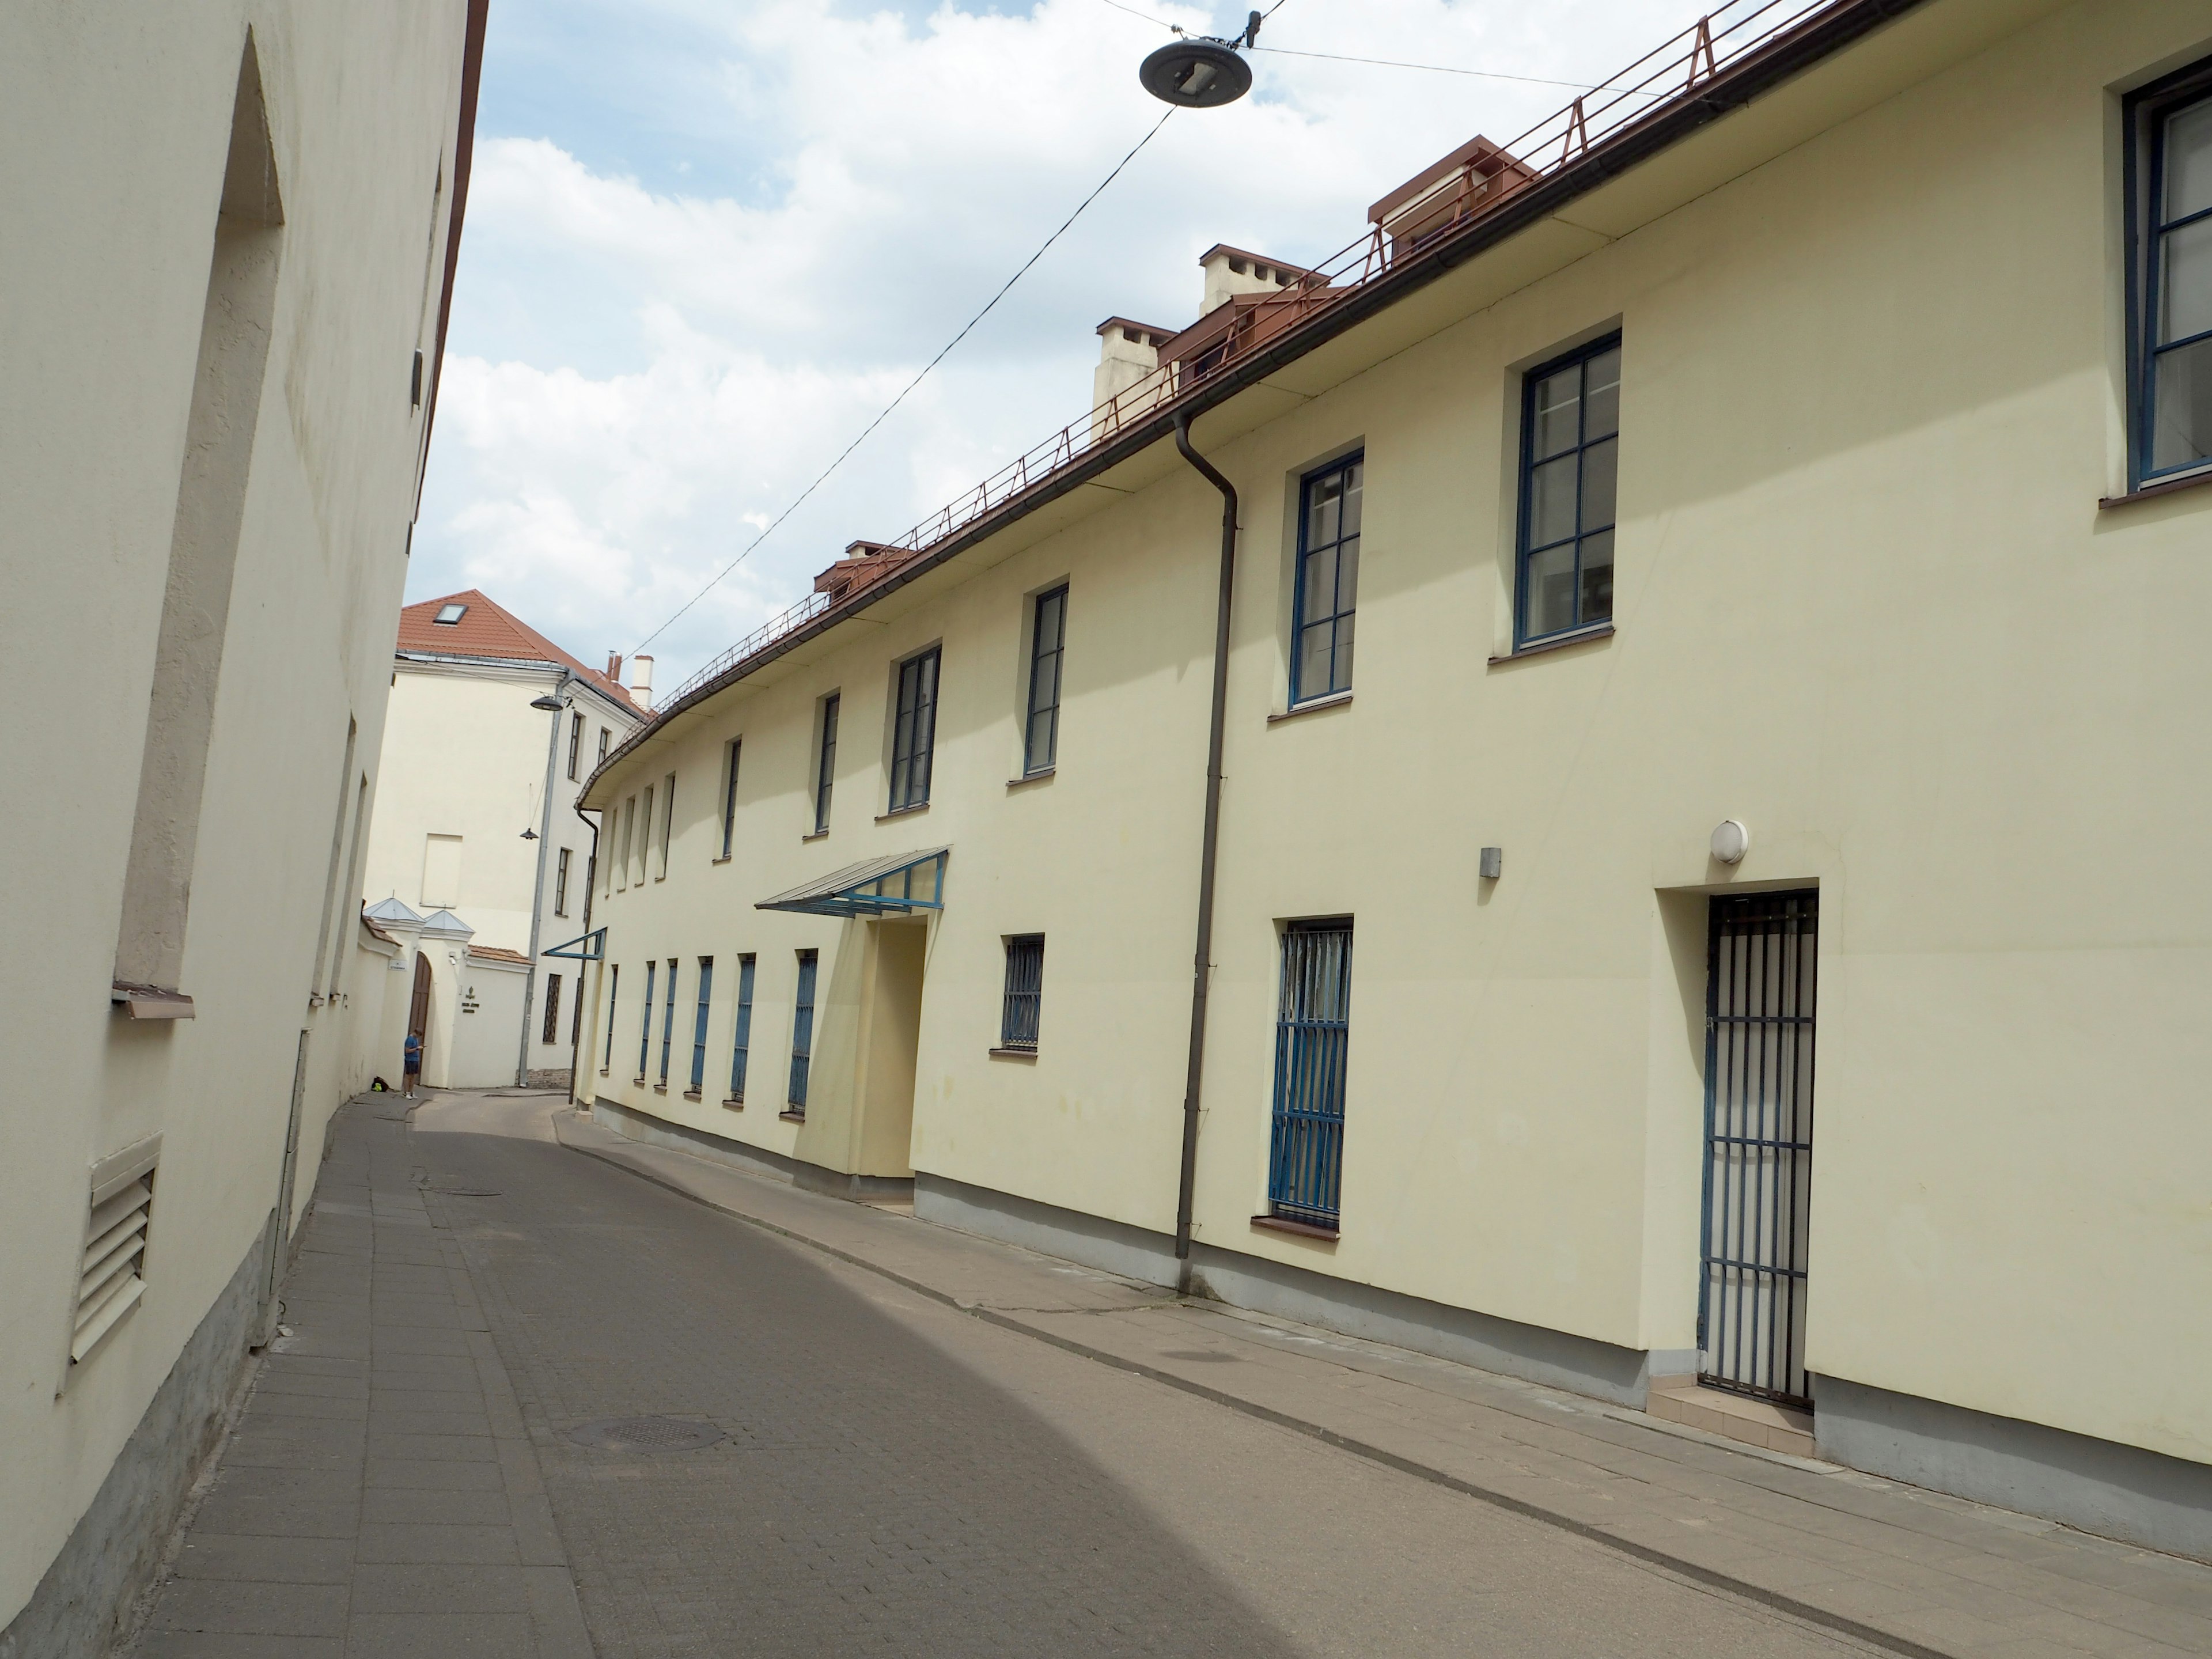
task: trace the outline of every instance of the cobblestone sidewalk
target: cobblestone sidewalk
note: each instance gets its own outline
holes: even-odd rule
[[[347,1108],[336,1124],[334,1150],[323,1166],[297,1265],[283,1291],[285,1335],[273,1344],[137,1641],[139,1659],[590,1659],[592,1652],[530,1443],[459,1254],[433,1224],[410,1162],[404,1103],[396,1096],[371,1095]]]
[[[995,1323],[1244,1412],[1897,1653],[1958,1659],[2047,1659],[2088,1654],[2118,1659],[2178,1659],[2212,1653],[2212,1567],[2094,1538],[2054,1524],[1815,1462],[1756,1451],[1587,1399],[1293,1322],[1194,1303],[878,1207],[818,1196],[681,1152],[640,1145],[565,1110],[554,1120],[562,1143]]]

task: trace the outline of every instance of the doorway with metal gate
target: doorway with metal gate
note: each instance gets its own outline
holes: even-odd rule
[[[416,959],[407,1031],[416,1039],[427,1066],[429,1021],[433,981],[432,969],[427,955],[418,953]]]
[[[1713,897],[1709,917],[1702,1265],[1698,1320],[1700,1383],[1808,1409],[1812,1403],[1805,1360],[1817,984],[1818,893],[1800,890]]]

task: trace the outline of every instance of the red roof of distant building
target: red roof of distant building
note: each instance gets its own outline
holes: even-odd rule
[[[563,665],[626,707],[635,707],[626,690],[599,670],[590,668],[477,590],[465,590],[402,608],[398,635],[398,650],[437,655],[541,662]],[[455,605],[465,607],[458,619],[450,623],[435,621],[441,611]]]
[[[504,947],[477,946],[471,945],[468,950],[469,956],[473,958],[528,964],[530,959],[526,955]]]

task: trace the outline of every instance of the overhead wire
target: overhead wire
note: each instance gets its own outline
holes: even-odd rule
[[[1301,58],[1452,74],[1586,91],[1608,91],[1632,93],[1648,97],[1661,96],[1638,88],[1613,87],[1602,84],[1594,87],[1586,82],[1565,81],[1455,67],[1272,47],[1254,46],[1248,50]]]
[[[781,513],[718,574],[635,647],[632,655],[643,650],[717,586],[808,499],[998,305],[1012,288],[1062,236],[1177,112],[1172,105],[989,300],[838,455]]]

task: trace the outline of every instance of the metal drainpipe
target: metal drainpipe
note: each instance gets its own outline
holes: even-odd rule
[[[1189,1294],[1191,1285],[1190,1251],[1208,993],[1225,720],[1225,702],[1237,525],[1238,495],[1231,482],[1194,448],[1189,439],[1189,414],[1178,412],[1175,422],[1176,445],[1183,458],[1222,494],[1224,503],[1205,808],[1200,866],[1200,883],[1183,1127],[1175,1244],[1179,1294]]]
[[[526,1087],[528,1052],[538,970],[540,915],[550,830],[550,799],[554,786],[559,740],[568,708],[564,702],[562,708],[552,714],[538,840],[538,848],[529,942],[529,963],[526,975],[525,1016],[519,1046],[515,1087]],[[565,667],[552,695],[560,700],[575,676]]]
[[[600,834],[600,821],[586,817],[586,809],[577,804],[571,809],[592,831],[592,845],[585,872],[586,900],[582,921],[585,939],[588,940],[592,926],[592,915],[596,884],[596,856]],[[583,1074],[580,1063],[580,1018],[573,1020],[571,1105],[580,1104],[577,1090]],[[580,963],[577,980],[579,997],[583,994],[584,981]],[[603,951],[599,967],[603,976],[605,971]]]

